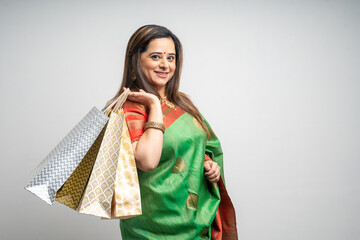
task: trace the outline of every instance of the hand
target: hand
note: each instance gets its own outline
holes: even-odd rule
[[[139,92],[130,92],[128,96],[128,99],[132,101],[141,103],[150,108],[152,106],[155,104],[159,104],[160,106],[160,101],[157,96],[153,95],[155,94],[148,93],[141,89],[140,88]],[[129,88],[125,88],[124,86],[123,90],[129,90]]]
[[[220,177],[220,166],[215,162],[211,160],[206,160],[204,163],[205,170],[205,174],[207,177],[207,178],[209,181],[214,183],[219,181]]]

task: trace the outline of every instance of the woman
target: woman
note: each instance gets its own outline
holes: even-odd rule
[[[129,130],[137,166],[141,195],[142,215],[120,221],[120,226],[123,239],[237,239],[235,212],[231,201],[226,192],[222,167],[222,150],[219,142],[209,125],[186,95],[178,91],[182,64],[182,47],[178,38],[166,28],[158,25],[145,25],[137,30],[129,40],[126,53],[123,80],[121,87],[110,103],[127,89],[132,90],[123,106],[126,120]]]

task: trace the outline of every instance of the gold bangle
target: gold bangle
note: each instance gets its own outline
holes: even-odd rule
[[[161,130],[163,133],[164,135],[165,130],[165,128],[164,124],[159,122],[150,121],[146,123],[144,127],[144,131],[149,128],[153,128]]]

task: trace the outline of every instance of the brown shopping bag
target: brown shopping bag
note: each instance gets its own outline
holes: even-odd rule
[[[119,101],[110,113],[108,122],[105,129],[95,142],[92,147],[72,175],[60,190],[56,196],[56,200],[76,210],[80,213],[93,215],[108,219],[113,218],[126,218],[139,215],[141,214],[141,205],[140,192],[135,161],[128,130],[125,120],[123,110],[119,109],[128,96],[128,90],[119,97]],[[70,191],[70,194],[63,194]]]
[[[67,180],[57,193],[55,199],[56,201],[65,205],[75,210],[76,210],[78,206],[86,186],[92,170],[99,151],[100,147],[107,125],[103,129],[96,140],[78,166],[72,174]]]

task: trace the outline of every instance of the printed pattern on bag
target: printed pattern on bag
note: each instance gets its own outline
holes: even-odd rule
[[[141,206],[141,202],[140,191],[137,172],[136,164],[132,147],[128,128],[127,128],[126,123],[122,131],[121,147],[117,169],[116,176],[113,204],[112,211],[112,218],[128,218],[133,216],[142,215]]]
[[[124,120],[124,114],[119,114],[111,112],[110,116],[103,140],[101,144],[97,159],[95,162],[93,170],[79,206],[78,212],[107,218],[111,218],[111,204],[113,195],[116,172],[120,151],[121,137]]]
[[[107,116],[94,107],[66,136],[46,157],[37,167],[34,172],[32,179],[25,188],[39,197],[46,202],[51,205],[54,201],[56,193],[73,172],[85,155],[96,139],[108,120]]]
[[[56,195],[55,200],[75,210],[76,210],[79,204],[82,195],[84,191],[92,170],[100,148],[104,135],[107,125],[105,126],[94,143],[86,154],[84,158],[69,178],[59,190]]]

